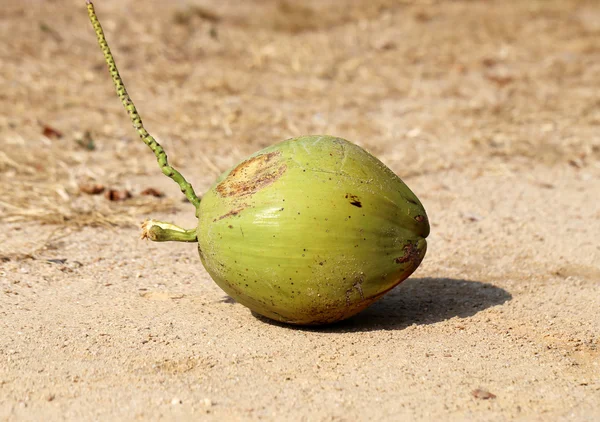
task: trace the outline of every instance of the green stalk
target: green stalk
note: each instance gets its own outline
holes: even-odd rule
[[[164,241],[198,242],[197,237],[196,230],[194,229],[187,230],[175,225],[171,223],[167,223],[154,220],[146,220],[142,225],[142,233],[141,238],[159,242]]]
[[[128,94],[124,84],[119,73],[114,59],[105,37],[103,30],[95,12],[93,4],[90,0],[86,0],[89,17],[97,36],[98,42],[103,53],[111,76],[113,80],[117,93],[122,103],[129,115],[134,127],[143,141],[154,153],[162,172],[177,183],[189,202],[193,204],[197,211],[200,203],[200,199],[196,194],[190,183],[175,169],[168,164],[166,153],[159,143],[148,133],[144,127],[140,116],[133,102]]]

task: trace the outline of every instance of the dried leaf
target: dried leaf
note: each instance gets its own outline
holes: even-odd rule
[[[493,74],[486,74],[485,77],[492,82],[493,82],[499,86],[499,87],[503,87],[515,81],[513,77],[509,75]]]
[[[104,185],[100,184],[93,184],[89,183],[91,184],[83,184],[79,185],[79,188],[82,193],[84,193],[92,195],[96,195],[102,193],[105,189]]]
[[[146,189],[141,192],[141,195],[149,196],[153,196],[159,198],[164,197],[164,194],[158,190],[150,187]]]
[[[54,128],[48,125],[44,125],[43,128],[42,134],[46,137],[50,139],[57,139],[62,138],[63,134],[61,132]]]
[[[105,192],[105,198],[106,198],[111,201],[122,201],[128,199],[132,197],[131,193],[127,190],[120,190],[110,189]]]
[[[472,396],[478,399],[487,400],[496,398],[496,395],[488,391],[481,389],[476,389],[471,392]]]

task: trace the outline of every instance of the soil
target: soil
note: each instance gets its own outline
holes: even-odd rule
[[[166,149],[171,163],[185,175],[199,193],[206,191],[220,173],[262,147],[302,134],[332,134],[356,142],[380,158],[410,186],[424,204],[432,225],[427,256],[415,274],[361,314],[336,325],[308,329],[275,324],[258,317],[226,296],[203,270],[194,244],[140,241],[138,223],[151,217],[193,228],[194,212],[174,183],[162,175],[152,154],[138,138],[114,92],[82,0],[3,0],[0,10],[0,318],[0,420],[291,420],[324,421],[387,420],[553,420],[591,421],[600,420],[600,30],[600,3],[592,0],[404,0],[286,1],[266,0],[96,1],[96,8],[123,77],[148,129]]]

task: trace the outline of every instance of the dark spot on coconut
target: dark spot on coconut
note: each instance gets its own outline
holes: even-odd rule
[[[356,278],[356,281],[351,288],[349,288],[346,292],[346,306],[350,308],[351,302],[352,304],[351,297],[353,290],[356,290],[359,294],[361,301],[364,301],[365,297],[364,298],[364,293],[362,289],[362,284],[364,280],[364,276],[360,274],[360,276]]]
[[[418,205],[418,203],[414,200],[411,198],[405,198],[407,197],[403,198],[408,202],[414,205]]]
[[[234,228],[233,225],[228,225],[228,228],[233,229]]]
[[[351,205],[361,208],[362,206],[362,204],[358,196],[351,194],[349,194],[349,193],[345,195],[345,198],[348,199]]]
[[[253,194],[262,189],[270,185],[280,178],[287,169],[287,165],[281,160],[281,151],[272,152],[253,157],[243,162],[233,169],[229,174],[216,188],[217,193],[223,197],[240,197]]]
[[[245,208],[239,208],[230,211],[227,213],[217,218],[213,219],[213,222],[216,222],[221,220],[225,218],[232,217],[237,215]]]
[[[365,299],[364,294],[362,288],[362,283],[364,280],[364,276],[363,278],[362,276],[358,278],[356,282],[353,286],[359,293],[360,296],[363,301]]]
[[[419,249],[412,243],[410,242],[403,247],[404,253],[402,256],[396,258],[395,261],[397,264],[411,262],[417,266],[420,262],[421,258]]]
[[[418,222],[423,222],[425,220],[425,216],[423,215],[418,215],[413,218]]]

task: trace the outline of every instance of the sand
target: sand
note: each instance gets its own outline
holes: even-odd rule
[[[194,213],[173,182],[162,176],[152,155],[136,136],[114,93],[82,1],[4,1],[0,10],[0,359],[0,420],[251,420],[354,421],[359,420],[594,421],[600,419],[600,102],[600,5],[594,1],[308,1],[300,3],[270,0],[146,2],[96,0],[96,7],[122,74],[148,128],[168,151],[171,162],[203,193],[218,174],[258,149],[300,134],[329,133],[352,140],[375,154],[403,179],[423,202],[432,224],[427,256],[414,275],[364,312],[342,323],[318,328],[289,327],[260,319],[225,295],[203,270],[194,244],[159,244],[139,239],[139,223],[150,216],[193,228]],[[87,194],[95,184],[106,190],[98,195]],[[151,187],[165,196],[141,195]]]

